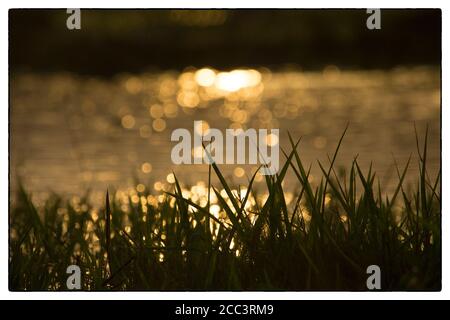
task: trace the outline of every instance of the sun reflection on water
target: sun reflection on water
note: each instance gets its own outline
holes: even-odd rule
[[[415,143],[411,140],[411,121],[422,121],[438,126],[430,135],[439,136],[439,71],[425,67],[365,71],[361,70],[347,71],[331,65],[318,72],[296,70],[272,71],[266,68],[221,70],[212,67],[188,68],[181,72],[169,71],[155,73],[123,74],[109,80],[103,80],[93,77],[83,78],[68,74],[39,75],[26,73],[18,75],[12,83],[12,135],[28,143],[12,145],[12,174],[23,176],[33,193],[33,201],[41,204],[49,195],[50,188],[79,195],[89,187],[99,192],[90,194],[96,204],[102,204],[105,187],[116,186],[119,190],[139,186],[136,192],[163,192],[175,182],[172,170],[194,186],[183,191],[183,195],[205,202],[198,179],[207,180],[207,169],[195,167],[177,170],[170,163],[170,132],[175,128],[192,128],[193,120],[203,120],[203,127],[198,129],[203,136],[211,129],[279,128],[305,140],[302,144],[303,156],[313,161],[334,146],[335,138],[347,121],[351,121],[355,136],[349,136],[351,143],[349,156],[362,152],[377,163],[380,174],[388,170],[390,163],[379,149],[387,147],[395,154],[404,157],[414,151]],[[225,168],[227,175],[239,183],[245,183],[249,168],[240,165]],[[432,139],[430,147],[432,151],[431,169],[439,167],[439,139]],[[143,202],[138,194],[129,195],[133,203],[160,203],[160,195],[147,196]],[[268,135],[266,143],[270,146],[283,143],[276,136]],[[265,182],[259,173],[255,178],[256,184]],[[201,156],[202,150],[192,149],[193,156]],[[369,134],[377,128],[384,128],[376,136]],[[321,173],[312,171],[310,179]],[[134,174],[142,182],[136,185]],[[76,210],[82,210],[81,205],[75,205]]]

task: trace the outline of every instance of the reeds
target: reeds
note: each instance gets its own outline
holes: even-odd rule
[[[426,172],[427,133],[421,151],[417,138],[419,169],[416,186],[412,192],[406,192],[405,179],[410,161],[401,169],[396,163],[398,183],[392,195],[383,194],[375,174],[370,167],[365,173],[355,157],[346,173],[337,173],[334,164],[345,132],[328,164],[318,163],[322,173],[321,182],[314,186],[309,179],[311,167],[306,168],[300,159],[299,144],[290,137],[291,151],[284,153],[286,160],[276,176],[266,176],[267,200],[260,204],[249,205],[249,199],[258,197],[253,185],[256,173],[250,178],[245,194],[235,194],[215,163],[210,168],[208,182],[208,200],[205,207],[183,196],[181,184],[176,178],[172,188],[158,204],[145,203],[131,204],[129,210],[122,210],[116,198],[111,200],[106,192],[106,205],[98,219],[94,219],[90,213],[92,209],[86,198],[82,199],[84,209],[80,210],[57,196],[50,197],[40,213],[30,200],[30,196],[21,186],[18,190],[16,204],[10,211],[10,228],[11,232],[9,266],[9,285],[11,290],[65,290],[66,268],[73,263],[79,265],[82,271],[82,289],[87,290],[366,290],[366,268],[373,264],[380,266],[382,275],[382,290],[441,290],[441,223],[440,172],[432,181]],[[301,186],[294,201],[288,206],[282,184],[287,174],[294,174]],[[210,198],[214,193],[223,216],[212,215]],[[211,184],[212,170],[220,183],[217,187]],[[127,233],[123,225],[124,218],[130,227]],[[150,194],[145,191],[138,195],[146,197]],[[64,208],[64,215],[57,209]]]

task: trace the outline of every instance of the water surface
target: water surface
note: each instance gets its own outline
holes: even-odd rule
[[[168,187],[173,180],[172,171],[187,185],[207,180],[208,169],[206,165],[172,165],[170,152],[175,143],[170,141],[171,132],[177,128],[186,128],[193,132],[193,120],[204,120],[208,128],[280,128],[280,146],[289,151],[288,130],[293,137],[303,137],[300,146],[301,156],[306,165],[312,164],[312,180],[317,182],[320,175],[317,159],[327,164],[327,154],[331,155],[347,123],[349,128],[337,161],[337,167],[348,167],[356,155],[365,170],[372,163],[385,191],[391,191],[397,180],[393,164],[395,160],[402,168],[412,153],[413,157],[407,183],[414,183],[418,171],[414,130],[415,122],[421,141],[427,124],[429,128],[429,172],[432,179],[440,169],[440,69],[428,67],[400,68],[391,70],[355,71],[344,71],[334,66],[329,66],[318,72],[303,72],[299,70],[271,71],[267,69],[244,69],[227,72],[210,69],[187,69],[183,72],[166,72],[118,75],[112,78],[84,77],[67,73],[40,74],[34,73],[20,73],[11,76],[11,164],[12,191],[19,176],[27,189],[33,192],[35,200],[43,199],[52,191],[60,194],[81,195],[89,188],[100,202],[106,188],[128,189],[136,187],[138,180],[157,192]],[[221,165],[225,175],[237,184],[245,184],[255,166]],[[297,185],[293,175],[288,175],[286,185],[294,192]],[[263,177],[257,177],[258,184],[263,185]]]

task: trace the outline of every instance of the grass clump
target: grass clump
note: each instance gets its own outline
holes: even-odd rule
[[[361,169],[355,157],[347,172],[336,173],[334,165],[343,136],[327,165],[318,162],[322,172],[321,182],[315,187],[309,182],[310,168],[304,167],[299,154],[299,143],[290,138],[292,150],[284,153],[286,161],[276,176],[266,176],[267,199],[261,203],[249,201],[258,198],[253,184],[256,173],[250,179],[245,192],[234,192],[214,163],[210,168],[207,203],[202,205],[185,196],[177,178],[172,189],[156,202],[144,200],[153,197],[148,191],[138,192],[139,202],[128,201],[128,208],[124,208],[115,196],[106,195],[105,207],[95,212],[85,196],[76,206],[55,195],[50,197],[42,208],[38,209],[30,200],[30,195],[22,187],[18,189],[16,203],[10,211],[9,282],[10,290],[66,290],[66,268],[73,263],[81,268],[82,290],[366,290],[366,268],[374,263],[380,267],[382,276],[382,290],[441,290],[441,224],[440,173],[433,181],[428,177],[426,168],[427,136],[419,154],[419,173],[415,190],[405,191],[404,182],[410,160],[402,170],[397,166],[398,185],[391,195],[383,195],[377,179],[371,168],[366,173]],[[291,204],[287,205],[282,183],[288,173],[297,177],[300,188]],[[216,198],[221,214],[211,213],[211,198]],[[219,186],[211,185],[212,170],[218,178]]]

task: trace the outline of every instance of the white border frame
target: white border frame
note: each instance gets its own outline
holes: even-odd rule
[[[437,292],[9,292],[8,286],[8,157],[8,61],[8,9],[13,8],[275,8],[412,8],[442,8],[442,139],[447,142],[450,137],[450,114],[443,106],[448,102],[449,78],[449,70],[448,56],[450,41],[448,34],[450,22],[450,3],[430,0],[426,2],[414,0],[404,2],[391,0],[369,1],[344,0],[340,1],[322,0],[306,3],[290,0],[280,0],[269,2],[262,2],[258,0],[243,0],[187,1],[166,0],[158,4],[142,0],[130,0],[120,3],[113,3],[96,0],[64,1],[55,1],[45,0],[37,2],[28,0],[24,1],[0,1],[0,28],[1,46],[0,50],[1,60],[0,85],[1,98],[0,119],[2,150],[0,173],[0,206],[1,210],[0,231],[0,299],[48,299],[55,300],[78,299],[98,299],[117,300],[126,299],[179,300],[183,299],[198,300],[210,299],[217,300],[242,300],[246,299],[267,300],[356,299],[360,300],[401,299],[450,299],[450,279],[448,270],[450,270],[449,243],[450,239],[449,218],[444,214],[450,210],[450,195],[446,187],[446,182],[450,181],[450,176],[446,160],[450,160],[449,149],[442,148],[442,181],[444,181],[442,191],[442,231],[442,292]]]

